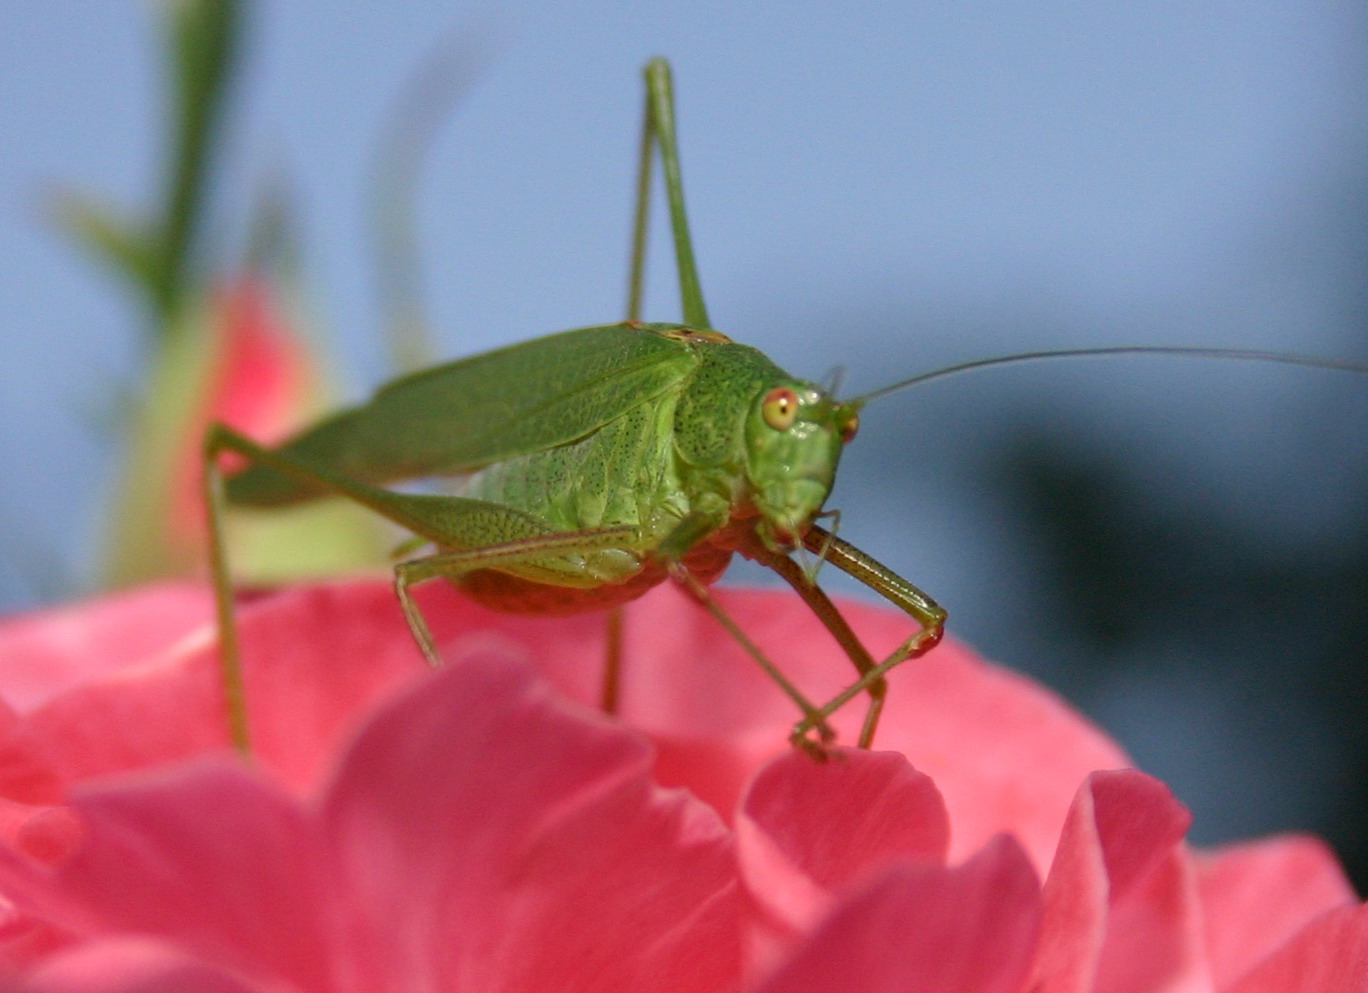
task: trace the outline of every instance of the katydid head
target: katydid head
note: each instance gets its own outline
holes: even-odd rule
[[[943,378],[996,367],[1052,360],[1122,356],[1210,358],[1265,362],[1368,373],[1368,364],[1249,350],[1159,346],[1122,346],[1030,352],[961,363],[914,376],[847,400],[835,400],[830,391],[806,381],[769,382],[754,400],[746,424],[747,462],[745,471],[753,503],[761,519],[757,527],[758,538],[772,551],[788,552],[796,549],[830,494],[843,445],[855,436],[861,408],[871,401]]]
[[[854,437],[858,426],[859,402],[841,403],[813,384],[797,381],[770,387],[758,396],[747,421],[747,477],[753,492],[754,503],[762,518],[757,531],[762,542],[772,550],[793,550],[831,491],[842,446]]]

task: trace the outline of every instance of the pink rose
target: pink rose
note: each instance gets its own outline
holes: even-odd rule
[[[284,316],[277,293],[265,274],[245,270],[182,315],[188,332],[159,352],[145,397],[129,424],[123,476],[111,501],[112,512],[101,580],[112,587],[126,587],[171,577],[202,576],[206,571],[205,510],[202,497],[203,447],[208,425],[220,421],[261,440],[280,439],[322,405],[329,391],[299,332]],[[234,524],[235,579],[274,585],[287,576],[329,574],[382,560],[373,527],[325,508],[312,508],[284,525],[276,519],[237,519]],[[221,460],[227,470],[241,461],[227,453]]]
[[[621,717],[594,711],[604,635],[601,617],[533,620],[489,614],[442,587],[420,591],[448,668],[426,673],[385,581],[360,580],[293,589],[242,608],[243,643],[257,754],[251,766],[228,754],[204,590],[170,586],[0,624],[0,690],[10,695],[0,734],[0,989],[38,993],[183,989],[212,991],[565,990],[831,992],[1285,991],[1368,990],[1368,915],[1321,844],[1290,836],[1194,855],[1182,841],[1189,817],[1162,784],[1131,768],[1117,747],[1047,692],[950,644],[894,673],[877,753],[842,749],[820,764],[785,748],[792,707],[684,596],[665,587],[629,608]],[[725,591],[722,602],[799,683],[818,698],[847,679],[849,664],[791,595]],[[845,604],[855,627],[876,650],[905,636],[906,621],[883,610]],[[852,740],[855,706],[837,720],[842,740]]]

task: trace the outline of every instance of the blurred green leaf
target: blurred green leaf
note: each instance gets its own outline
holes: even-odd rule
[[[140,287],[151,285],[159,265],[157,239],[135,220],[121,215],[109,204],[94,196],[71,192],[59,193],[53,206],[57,224],[100,260]]]
[[[186,325],[173,319],[190,289],[191,265],[197,227],[207,196],[208,174],[219,129],[226,87],[232,72],[244,4],[238,0],[169,0],[167,7],[171,44],[175,130],[172,140],[164,210],[158,242],[159,265],[149,286],[162,335],[169,336]]]

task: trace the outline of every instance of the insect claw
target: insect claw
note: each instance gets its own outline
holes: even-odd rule
[[[790,735],[791,746],[803,751],[816,761],[823,762],[830,758],[829,748],[835,740],[836,733],[821,715],[814,712],[796,724]]]
[[[803,752],[816,762],[826,762],[829,756],[826,747],[819,742],[813,740],[803,731],[795,729],[790,736],[790,742],[791,746]]]

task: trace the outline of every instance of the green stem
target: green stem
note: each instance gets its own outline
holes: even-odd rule
[[[206,177],[233,59],[241,4],[232,0],[196,0],[173,4],[170,12],[174,63],[173,67],[178,125],[173,142],[165,213],[157,245],[158,267],[150,288],[164,334],[180,325],[173,319],[185,295],[189,259],[206,192]]]

